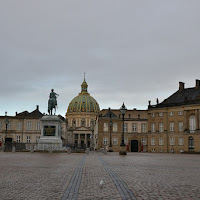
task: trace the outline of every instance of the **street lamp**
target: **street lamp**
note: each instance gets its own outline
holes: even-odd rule
[[[112,148],[111,150],[112,144],[112,136],[111,138],[112,127],[113,123],[112,122],[112,118],[110,109],[109,107],[110,115],[110,120],[109,124],[110,128],[110,143],[109,148],[110,146],[109,151],[109,152],[113,152]]]
[[[6,119],[5,120],[6,130],[5,134],[6,133],[5,139],[7,136],[7,130],[9,122],[7,115],[7,112],[5,112]]]
[[[122,115],[123,124],[122,131],[121,142],[120,146],[120,150],[119,154],[122,155],[126,155],[127,154],[125,142],[124,144],[124,116],[127,110],[127,109],[124,104],[125,103],[123,103],[120,109],[120,111]]]

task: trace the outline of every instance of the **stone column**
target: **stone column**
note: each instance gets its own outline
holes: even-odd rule
[[[75,136],[72,131],[72,135],[73,141],[72,142],[74,146],[75,144]]]
[[[79,148],[81,143],[80,138],[80,134],[78,134],[78,146]]]
[[[87,147],[87,134],[85,134],[85,144]]]
[[[184,110],[184,130],[187,129],[188,129],[187,122],[187,112],[188,111]]]

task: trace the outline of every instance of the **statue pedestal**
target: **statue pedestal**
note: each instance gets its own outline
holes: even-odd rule
[[[57,116],[53,115],[49,115],[47,116],[43,116],[41,119],[42,127],[41,132],[41,136],[38,142],[37,149],[38,150],[47,150],[52,149],[52,151],[57,151],[62,150],[63,144],[61,138],[61,126],[62,122],[60,118]]]
[[[126,145],[120,145],[120,150],[119,155],[127,155],[127,149]]]

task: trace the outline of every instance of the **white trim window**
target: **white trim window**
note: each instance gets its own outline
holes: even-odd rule
[[[174,122],[170,122],[170,132],[174,132]]]
[[[178,111],[178,116],[182,116],[183,115],[183,111]]]
[[[108,137],[104,137],[103,139],[103,143],[104,145],[108,145]]]
[[[117,123],[113,123],[113,132],[117,132],[118,130],[118,124]]]
[[[128,123],[124,123],[124,132],[128,132]]]
[[[12,121],[9,120],[9,122],[7,126],[7,129],[10,130],[12,129]]]
[[[27,130],[31,130],[32,128],[32,121],[27,121]]]
[[[160,137],[159,140],[159,145],[162,146],[164,145],[164,141],[163,137]]]
[[[190,129],[190,133],[194,133],[196,129],[196,119],[194,115],[191,115],[189,119]]]
[[[151,113],[151,117],[154,118],[155,117],[155,113]]]
[[[159,124],[159,132],[164,132],[164,123],[162,122],[160,123]]]
[[[19,121],[17,123],[17,130],[21,130],[22,128],[22,123],[23,122]]]
[[[30,143],[30,136],[27,136],[27,143]]]
[[[152,123],[151,126],[151,132],[155,132],[155,123]]]
[[[170,145],[174,145],[175,143],[175,139],[176,138],[172,137],[170,139]]]
[[[128,142],[128,138],[126,136],[124,139],[124,142],[127,146]]]
[[[21,142],[21,138],[18,134],[16,137],[16,142],[19,143]]]
[[[36,136],[36,142],[37,144],[40,138],[40,136]]]
[[[40,122],[36,122],[36,130],[40,130]]]
[[[174,116],[174,112],[172,110],[169,114],[170,116]]]
[[[147,145],[147,138],[141,138],[141,142],[143,145]]]
[[[103,127],[104,132],[108,132],[108,123],[104,123],[104,129]]]
[[[2,130],[2,121],[0,121],[0,130]]]
[[[184,138],[183,137],[179,137],[178,139],[179,143],[179,146],[183,146],[184,144]]]
[[[147,131],[147,124],[146,123],[142,123],[141,125],[141,129],[142,133],[146,133]]]
[[[137,131],[137,123],[132,123],[132,132],[136,133]]]
[[[155,146],[155,138],[153,136],[151,139],[151,146]]]
[[[179,132],[182,132],[183,130],[183,122],[178,122],[179,130]]]
[[[162,111],[160,114],[159,112],[159,117],[163,117],[164,115],[164,113]]]
[[[117,145],[118,143],[118,138],[117,137],[113,137],[113,145]]]

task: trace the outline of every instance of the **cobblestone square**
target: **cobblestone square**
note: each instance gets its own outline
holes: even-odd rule
[[[43,200],[58,199],[88,200],[92,199],[96,200],[101,199],[154,199],[186,199],[184,200],[200,199],[200,160],[199,155],[177,154],[135,153],[130,153],[126,156],[119,156],[118,153],[109,153],[105,155],[101,153],[91,152],[87,154],[45,153],[10,153],[0,152],[0,199],[39,199]]]

